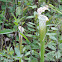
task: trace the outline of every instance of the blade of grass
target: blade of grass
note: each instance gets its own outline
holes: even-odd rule
[[[62,14],[62,12],[60,12],[60,10],[52,5],[53,4],[49,4],[49,7],[55,11],[56,11],[61,14]]]

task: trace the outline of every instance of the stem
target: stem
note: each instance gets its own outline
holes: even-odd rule
[[[20,49],[20,55],[22,52],[22,36],[19,32],[19,37]],[[19,62],[21,62],[21,58],[20,57]],[[21,33],[22,31],[22,26],[21,28]]]
[[[44,40],[46,32],[46,22],[42,21],[40,22],[39,23],[40,35],[40,39],[41,51],[41,57],[39,58],[41,58],[40,62],[44,62],[44,58],[45,48],[45,40]],[[40,24],[41,22],[41,26]]]
[[[20,55],[22,52],[22,37],[19,32],[19,38],[20,50]],[[20,57],[19,62],[21,62],[21,58]]]

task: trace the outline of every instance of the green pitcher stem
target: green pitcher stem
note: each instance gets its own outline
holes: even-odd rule
[[[45,42],[43,41],[41,45],[41,61],[39,62],[44,62],[44,58],[45,48]]]
[[[45,41],[44,37],[45,39],[46,29],[46,22],[42,21],[44,22],[41,21],[41,26],[39,23],[39,27],[40,37],[40,41],[41,49],[41,53],[40,62],[44,62],[44,58],[45,48]],[[44,24],[43,25],[43,23],[44,23]]]
[[[20,49],[20,55],[22,52],[22,36],[19,37]],[[19,62],[21,62],[21,58],[20,57]]]

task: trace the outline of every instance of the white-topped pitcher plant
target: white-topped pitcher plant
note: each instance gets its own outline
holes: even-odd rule
[[[18,27],[19,31],[21,31],[19,32],[19,38],[20,50],[20,55],[22,52],[22,38],[23,38],[21,34],[20,33],[21,32],[23,34],[24,30],[25,29],[21,26]],[[19,62],[22,62],[22,59],[20,58]]]
[[[39,25],[39,29],[40,39],[41,51],[41,53],[40,62],[44,62],[44,58],[45,48],[45,41],[46,29],[46,21],[48,21],[48,17],[44,15],[42,15],[42,11],[43,12],[46,10],[48,10],[48,6],[46,4],[46,6],[38,8],[37,12],[38,14]]]

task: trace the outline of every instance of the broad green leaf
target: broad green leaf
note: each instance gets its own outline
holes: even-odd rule
[[[34,49],[39,49],[39,46],[36,44],[31,44],[33,50]]]
[[[26,17],[26,19],[30,19],[35,17],[33,16],[30,16]]]
[[[60,45],[59,43],[59,47],[62,51],[62,42]]]
[[[55,24],[49,24],[46,26],[55,26]]]
[[[56,37],[54,36],[50,36],[50,39],[57,41]]]
[[[15,54],[14,53],[14,51],[11,46],[9,53],[11,55]]]
[[[4,11],[6,7],[5,5],[4,5],[1,6]]]
[[[0,30],[0,34],[6,34],[14,32],[13,30],[9,29],[3,29],[5,30]]]
[[[26,36],[20,32],[20,33],[26,40],[29,45],[30,43],[30,42]]]
[[[46,54],[46,58],[51,61],[52,61],[56,60],[54,59],[55,53],[55,51],[52,51]]]
[[[16,9],[16,13],[17,17],[19,15],[21,15],[22,9],[21,11],[21,7],[17,7]]]
[[[0,20],[0,23],[2,23],[4,22]]]
[[[50,42],[47,44],[47,48],[48,47],[51,49],[55,51],[57,49],[53,46],[57,46],[52,42]]]
[[[31,34],[25,34],[26,36],[30,37],[34,36]]]
[[[57,28],[53,27],[50,28],[53,30],[59,30]]]
[[[32,31],[36,31],[33,29],[28,27],[28,30]]]
[[[61,56],[60,50],[59,52],[58,50],[55,54],[56,59],[59,59]]]
[[[15,52],[19,58],[21,56],[20,51],[18,48],[15,48]]]
[[[37,8],[37,6],[36,5],[30,6],[28,6],[34,9],[35,8]]]
[[[29,61],[31,59],[29,58],[24,58],[24,59]]]
[[[0,0],[0,1],[7,2],[7,0]]]
[[[26,56],[30,55],[30,51],[29,51],[24,55]]]
[[[39,53],[35,52],[37,51],[32,50],[32,55],[36,55],[34,56],[38,58],[39,57]]]
[[[34,28],[36,28],[32,25],[27,23],[28,26]]]
[[[32,62],[38,62],[37,58],[34,58],[33,56]]]
[[[11,0],[6,1],[8,0],[0,0],[0,1],[7,2],[11,2]]]
[[[35,25],[35,23],[29,22],[27,23],[34,25]]]
[[[46,33],[46,35],[53,36],[54,35],[58,35],[55,33]]]
[[[18,23],[15,21],[14,22],[14,23],[17,27]]]

